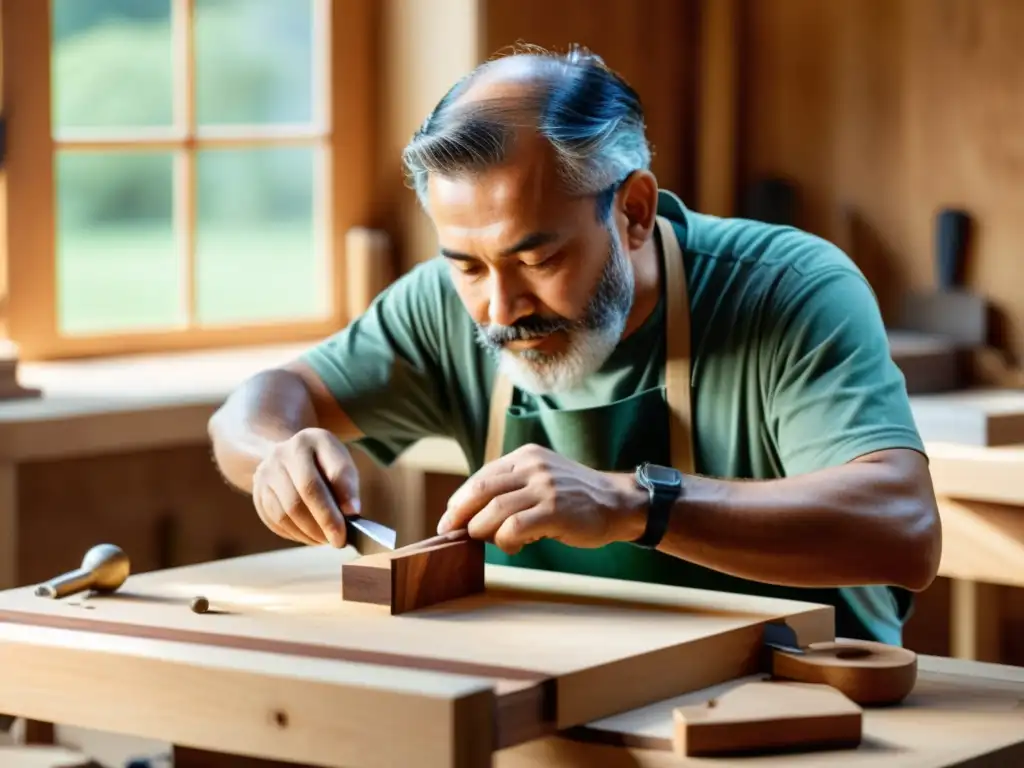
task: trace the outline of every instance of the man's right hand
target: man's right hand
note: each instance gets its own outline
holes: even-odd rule
[[[276,444],[271,451],[258,465],[253,476],[253,500],[260,518],[267,527],[281,537],[311,545],[326,544],[342,548],[346,542],[346,531],[343,515],[359,514],[358,471],[348,450],[341,441],[330,432],[319,428],[305,428],[287,440]]]

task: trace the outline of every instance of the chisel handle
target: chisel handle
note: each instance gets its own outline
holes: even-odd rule
[[[94,573],[90,570],[79,568],[56,577],[37,586],[35,592],[36,596],[53,598],[57,599],[72,595],[90,589],[94,579]]]
[[[966,211],[946,208],[939,212],[936,224],[936,272],[937,290],[945,292],[954,291],[963,285],[968,238],[970,233],[970,216]]]

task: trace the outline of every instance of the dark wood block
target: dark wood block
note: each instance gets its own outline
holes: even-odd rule
[[[391,552],[364,556],[342,565],[342,599],[350,601],[390,606],[390,614],[397,615],[484,591],[484,542],[471,539],[463,530],[429,539]]]

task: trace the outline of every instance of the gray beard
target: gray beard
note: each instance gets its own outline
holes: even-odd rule
[[[612,245],[598,284],[581,319],[526,317],[511,326],[477,325],[477,341],[495,356],[501,370],[516,387],[535,394],[549,394],[573,390],[603,366],[621,339],[633,302],[635,281],[631,265],[613,232]],[[533,349],[515,353],[506,350],[504,345],[511,341],[524,340],[545,335],[561,330],[568,335],[568,348],[558,354],[547,354]]]

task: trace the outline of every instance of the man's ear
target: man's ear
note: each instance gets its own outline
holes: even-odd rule
[[[658,184],[654,174],[646,170],[636,170],[620,186],[617,203],[618,213],[625,226],[625,244],[629,250],[639,249],[650,238],[656,222],[658,197]]]

